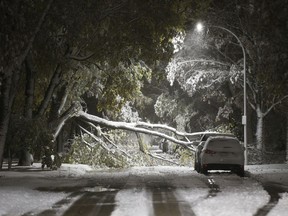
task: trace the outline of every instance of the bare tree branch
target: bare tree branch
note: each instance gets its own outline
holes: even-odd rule
[[[128,153],[121,149],[114,143],[105,135],[102,133],[104,139],[112,145],[118,150],[128,157],[129,158],[131,158],[130,154],[129,156]]]
[[[94,51],[93,53],[88,54],[90,55],[83,56],[69,55],[68,54],[68,58],[72,59],[73,60],[80,61],[84,61],[89,59],[94,55],[95,55]]]
[[[101,147],[105,149],[106,151],[111,152],[111,151],[104,143],[104,142],[92,133],[79,125],[79,126],[81,129],[82,130],[92,137],[92,138],[98,142],[100,143],[98,144],[102,146]]]
[[[271,105],[267,110],[264,114],[263,112],[263,116],[266,116],[275,106],[279,104],[284,100],[287,98],[288,98],[288,95],[286,95],[280,99],[276,102]]]
[[[121,149],[106,136],[102,131],[100,127],[96,126],[92,123],[90,122],[86,122],[85,120],[85,124],[86,123],[92,127],[97,131],[98,136],[102,136],[105,140],[118,150],[128,157],[129,158],[131,158],[125,151]]]

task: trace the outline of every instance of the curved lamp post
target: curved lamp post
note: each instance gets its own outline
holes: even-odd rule
[[[242,49],[243,54],[244,80],[243,87],[244,85],[244,95],[243,102],[244,100],[243,106],[244,106],[243,110],[242,123],[244,126],[244,136],[245,158],[245,164],[247,164],[247,107],[246,100],[247,96],[246,81],[246,55],[244,47],[242,43],[236,34],[235,34],[230,30],[226,28],[219,26],[209,26],[209,27],[221,29],[231,34],[236,38]],[[200,23],[199,22],[196,26],[196,30],[199,32],[201,32],[203,30],[204,26]]]

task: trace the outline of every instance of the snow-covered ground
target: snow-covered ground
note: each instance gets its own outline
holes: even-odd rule
[[[48,209],[57,209],[57,215],[61,215],[72,203],[81,197],[79,196],[69,197],[70,191],[51,191],[39,190],[39,188],[46,188],[77,187],[85,185],[92,179],[100,179],[110,181],[122,179],[126,181],[126,186],[117,192],[115,199],[116,206],[111,216],[127,216],[131,215],[135,216],[154,215],[153,211],[152,192],[145,187],[141,187],[141,181],[135,182],[135,178],[143,179],[151,177],[151,182],[161,179],[170,183],[175,186],[174,194],[179,204],[180,211],[185,215],[185,208],[191,209],[195,215],[248,215],[254,215],[262,207],[269,203],[270,197],[268,193],[259,182],[276,184],[287,190],[280,194],[279,202],[268,213],[269,216],[281,216],[287,215],[288,209],[288,164],[270,165],[249,165],[246,168],[250,177],[241,178],[232,174],[211,174],[207,176],[197,174],[191,167],[137,167],[129,169],[117,170],[107,170],[103,169],[95,170],[86,165],[74,165],[64,164],[58,171],[42,171],[39,164],[35,164],[29,168],[16,168],[12,171],[0,171],[0,215],[34,215]],[[66,205],[63,205],[57,208],[57,203],[65,199],[69,201]],[[100,186],[97,188],[87,188],[84,190],[101,190]],[[175,176],[180,176],[180,178],[175,178]],[[219,187],[221,191],[217,191]]]

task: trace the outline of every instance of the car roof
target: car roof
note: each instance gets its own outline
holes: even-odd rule
[[[208,138],[206,142],[208,142],[212,140],[235,140],[239,142],[239,141],[236,137],[230,136],[225,136],[219,135],[221,136],[212,136]]]

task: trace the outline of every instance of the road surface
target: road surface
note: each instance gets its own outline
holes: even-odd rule
[[[66,197],[48,209],[36,215],[57,215],[72,216],[77,215],[124,216],[151,216],[168,216],[219,215],[253,215],[257,216],[268,215],[276,205],[280,197],[279,194],[288,190],[278,185],[267,184],[263,186],[258,182],[250,177],[241,178],[234,174],[227,172],[213,172],[206,175],[196,173],[193,169],[189,169],[157,167],[136,168],[128,170],[123,170],[99,172],[92,173],[83,179],[57,179],[57,185],[49,186],[43,185],[36,190],[47,192],[63,192],[68,193]],[[32,211],[23,215],[34,215]]]

